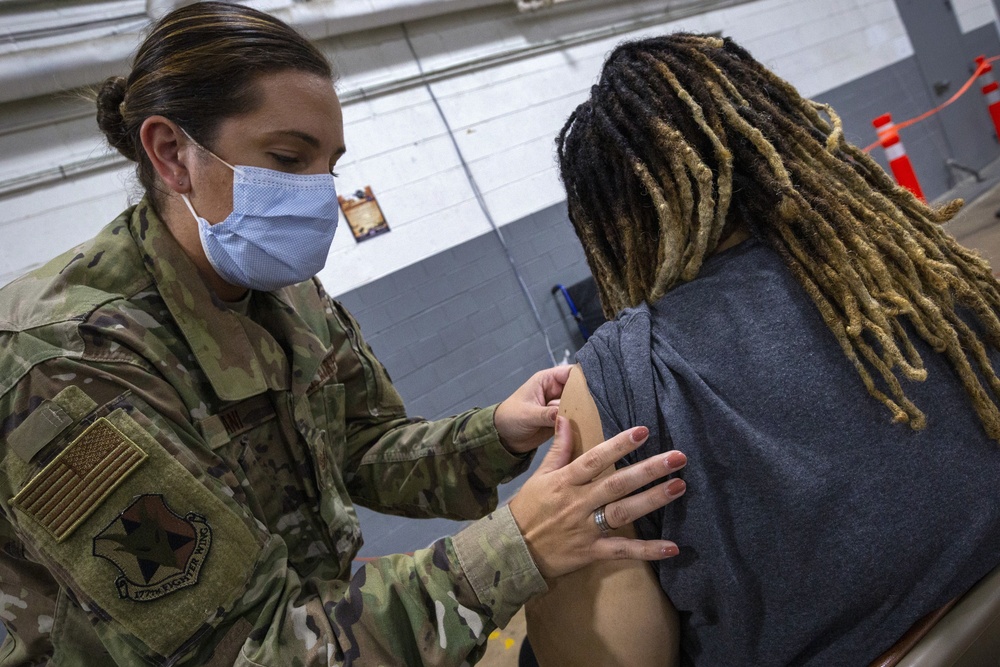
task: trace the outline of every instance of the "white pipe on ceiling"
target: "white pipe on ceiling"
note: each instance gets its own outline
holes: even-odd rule
[[[0,103],[49,94],[98,83],[108,76],[125,71],[127,63],[139,41],[139,32],[131,29],[88,41],[74,41],[51,47],[18,50],[0,55]],[[381,0],[377,3],[373,0],[325,0],[306,3],[298,3],[270,12],[313,40],[317,40],[395,24],[497,5],[508,4],[511,0]],[[147,10],[151,16],[158,16],[189,0],[147,0]]]

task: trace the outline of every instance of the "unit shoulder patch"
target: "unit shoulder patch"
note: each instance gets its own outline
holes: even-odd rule
[[[200,572],[211,546],[212,531],[204,516],[191,512],[182,517],[169,508],[161,494],[144,494],[139,496],[93,540],[93,555],[111,561],[122,573],[114,580],[119,596],[139,602],[151,601],[197,583]]]

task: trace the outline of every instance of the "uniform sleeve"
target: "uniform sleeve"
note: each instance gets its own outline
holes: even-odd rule
[[[407,417],[401,398],[393,386],[384,368],[362,337],[358,324],[342,306],[333,301],[331,327],[333,339],[341,341],[336,353],[337,381],[343,384],[344,421],[346,429],[343,470],[346,483],[353,501],[381,512],[416,517],[444,517],[462,520],[478,518],[495,508],[497,501],[496,486],[527,470],[532,455],[514,456],[501,444],[493,422],[495,407],[470,410],[450,418],[434,421]]]
[[[242,503],[239,482],[189,424],[179,400],[145,363],[80,362],[60,357],[35,366],[0,399],[0,505],[7,528],[0,566],[0,593],[13,603],[4,619],[12,637],[4,646],[12,663],[32,664],[51,656],[54,641],[62,655],[80,656],[76,664],[193,665],[461,664],[476,661],[492,628],[504,624],[525,600],[545,587],[506,508],[411,556],[392,556],[371,562],[346,581],[302,576],[290,567],[283,537],[269,532]]]

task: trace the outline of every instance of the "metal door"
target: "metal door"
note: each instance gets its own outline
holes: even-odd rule
[[[914,49],[916,61],[931,99],[935,105],[942,103],[958,91],[974,70],[974,54],[967,53],[956,14],[950,0],[895,0]],[[996,158],[1000,152],[986,105],[976,84],[957,101],[937,115],[943,127],[947,146],[940,147],[948,156],[963,165],[977,169],[981,168]],[[919,124],[909,131],[919,131]]]

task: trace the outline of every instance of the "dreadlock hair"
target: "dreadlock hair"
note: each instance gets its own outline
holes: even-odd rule
[[[557,138],[559,165],[567,193],[569,216],[582,243],[609,319],[626,307],[657,300],[676,285],[696,277],[705,259],[716,249],[724,232],[741,226],[775,251],[810,297],[870,394],[889,408],[895,421],[923,429],[926,417],[906,396],[900,378],[922,382],[928,374],[903,321],[955,368],[990,439],[1000,440],[999,382],[980,334],[992,348],[1000,347],[1000,287],[984,259],[960,245],[940,227],[962,207],[961,199],[933,209],[893,182],[873,159],[845,140],[840,118],[829,106],[808,100],[730,39],[682,33],[620,44],[609,56],[589,98],[573,112]],[[965,320],[978,322],[978,335]]]

